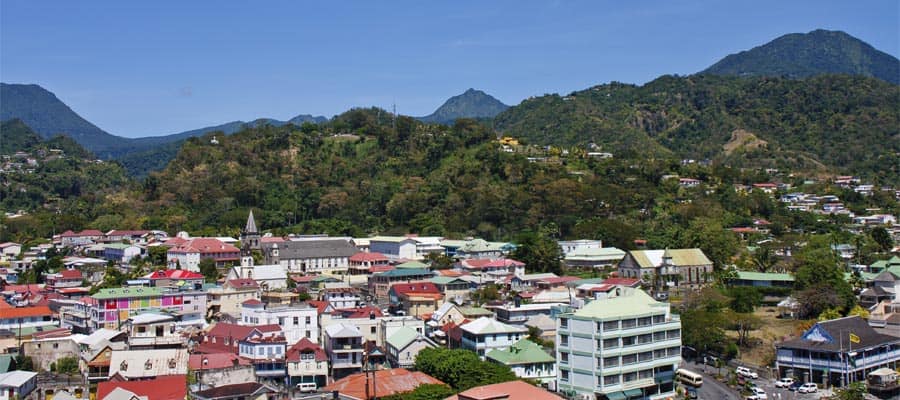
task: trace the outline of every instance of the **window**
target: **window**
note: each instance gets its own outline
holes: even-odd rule
[[[370,328],[370,332],[371,334],[375,334],[377,331],[377,327],[373,326]]]
[[[645,379],[652,378],[653,376],[653,369],[648,369],[640,371],[638,375],[639,379]]]
[[[606,367],[614,367],[618,366],[619,362],[619,357],[615,356],[616,357],[609,357],[603,358],[603,366]]]
[[[603,322],[603,330],[606,331],[618,330],[619,328],[619,321],[617,320],[615,321],[607,321]]]
[[[659,332],[654,332],[653,335],[653,340],[656,341],[662,341],[666,339],[666,333],[665,331],[661,331]]]
[[[644,362],[651,361],[653,358],[653,352],[651,351],[646,351],[648,352],[643,352],[638,354],[638,361],[640,362]]]
[[[641,344],[645,344],[650,343],[653,341],[652,336],[652,334],[643,334],[638,337],[638,343]]]
[[[650,326],[652,322],[652,321],[651,317],[643,317],[638,319],[638,326],[643,327]]]
[[[311,332],[307,330],[305,335],[307,339],[308,338],[311,338]]]
[[[627,337],[623,337],[622,340],[622,346],[625,347],[632,346],[636,344],[636,336],[631,336]]]
[[[305,322],[307,325],[311,323],[311,317],[307,316],[305,319]]]
[[[629,373],[623,374],[623,379],[625,383],[630,382],[636,380],[637,380],[637,373],[635,372],[631,372]]]
[[[633,328],[635,327],[637,323],[635,319],[625,319],[627,320],[622,320],[622,329],[628,329]]]
[[[568,335],[560,335],[560,345],[563,346],[568,346]]]
[[[569,372],[564,370],[562,371],[561,372],[561,380],[564,381],[568,381],[569,379]]]
[[[560,318],[560,327],[566,329],[568,328],[568,319],[566,318]]]
[[[264,355],[264,350],[261,346],[259,349],[258,347],[258,355]]]
[[[603,377],[604,383],[605,386],[618,385],[620,381],[620,375],[616,374],[617,375],[608,375]]]
[[[53,346],[54,349],[58,349],[59,345],[58,343],[54,343]]]
[[[560,362],[564,364],[567,364],[569,360],[569,353],[565,352],[561,352],[560,355]]]
[[[617,338],[611,338],[609,339],[604,339],[603,342],[603,349],[607,349],[620,347],[619,346],[619,339]]]
[[[152,369],[152,362],[151,360],[147,360],[145,363],[144,368],[145,366],[145,370],[149,370]]]
[[[665,322],[665,315],[655,315],[651,318],[653,318],[653,323],[656,324],[660,324]]]
[[[622,356],[622,365],[628,365],[633,364],[637,362],[637,355],[635,354],[628,354],[630,355],[626,355]]]
[[[295,317],[297,316],[293,317],[293,325],[299,325],[299,317]]]
[[[513,340],[513,334],[511,333],[510,332],[507,336],[507,341],[511,341],[510,342]]]
[[[680,330],[678,329],[673,329],[675,330],[671,330],[667,331],[667,338],[669,339],[680,338]]]

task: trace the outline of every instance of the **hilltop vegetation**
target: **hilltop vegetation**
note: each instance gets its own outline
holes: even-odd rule
[[[897,58],[876,49],[870,45],[846,33],[839,31],[829,31],[820,29],[805,34],[797,33],[787,34],[761,46],[728,56],[701,72],[701,74],[744,76],[762,76],[796,78],[804,78],[825,74],[842,74],[873,77],[895,84],[900,84],[900,62]]]
[[[510,107],[482,91],[470,88],[462,94],[450,98],[431,114],[427,116],[419,118],[422,122],[443,123],[453,123],[456,119],[463,118],[492,118]]]
[[[597,86],[565,96],[550,95],[529,99],[497,116],[494,123],[502,133],[534,143],[570,146],[594,143],[619,157],[639,159],[669,157],[713,160],[736,166],[778,168],[788,170],[842,172],[867,176],[883,182],[897,183],[900,170],[900,87],[872,78],[841,76],[822,76],[801,80],[778,78],[740,78],[703,75],[686,77],[664,76],[642,86],[614,83]],[[751,132],[767,145],[725,150],[734,133],[741,130]]]

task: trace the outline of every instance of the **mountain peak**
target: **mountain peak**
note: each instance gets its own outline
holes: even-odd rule
[[[824,74],[843,74],[873,77],[895,84],[900,84],[900,60],[876,49],[867,43],[845,32],[818,29],[807,33],[792,33],[781,36],[765,44],[751,49],[727,56],[702,72],[702,74],[749,76],[781,76],[791,78],[803,78]]]
[[[459,118],[491,118],[510,107],[490,95],[480,90],[469,88],[464,93],[452,97],[431,114],[419,119],[425,122],[447,123],[451,123]]]

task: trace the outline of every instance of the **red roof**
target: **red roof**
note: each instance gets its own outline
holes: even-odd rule
[[[72,294],[88,294],[90,291],[90,289],[85,287],[73,287],[71,288],[63,288],[57,289],[57,292],[61,294],[71,295]]]
[[[604,284],[617,285],[631,287],[636,287],[640,282],[640,280],[635,278],[608,278],[603,281]]]
[[[398,295],[435,294],[441,294],[441,292],[435,284],[431,282],[417,282],[415,283],[398,283],[391,286],[391,290]]]
[[[228,280],[227,283],[230,287],[238,289],[239,288],[257,288],[259,287],[258,283],[254,280],[249,278],[240,278],[236,279]]]
[[[419,386],[425,384],[445,384],[439,380],[421,372],[414,372],[401,368],[374,371],[375,376],[371,379],[364,373],[354,374],[341,379],[323,388],[327,392],[338,391],[342,394],[365,400],[372,399],[375,395],[382,397],[413,391]]]
[[[315,361],[326,361],[328,358],[324,350],[318,345],[306,338],[303,338],[288,349],[286,353],[286,361],[290,362],[293,361],[299,361],[301,353],[308,352],[313,352],[315,356]]]
[[[174,247],[179,246],[187,242],[188,242],[188,240],[183,238],[177,237],[173,237],[168,239],[163,242],[163,245],[171,247]]]
[[[197,354],[191,354],[189,360],[189,368],[192,370],[198,370],[201,368],[202,360],[207,359],[206,364],[202,365],[202,368],[207,369],[220,369],[227,368],[239,365],[253,365],[250,361],[228,352],[219,352],[221,353]]]
[[[350,257],[349,260],[351,262],[387,262],[390,260],[381,253],[375,252],[359,252]]]
[[[169,252],[178,253],[198,253],[207,254],[230,253],[238,253],[241,251],[236,247],[214,238],[194,238],[196,239],[191,239],[169,250]]]
[[[482,400],[505,399],[553,400],[560,400],[564,399],[541,388],[523,381],[510,381],[501,383],[475,387],[449,397],[444,400]]]
[[[160,270],[150,273],[143,278],[152,279],[150,280],[161,279],[188,280],[204,279],[204,275],[194,272],[186,270],[169,269],[165,270]]]
[[[127,390],[139,396],[146,396],[148,400],[165,400],[182,399],[186,398],[187,392],[187,381],[185,375],[171,375],[158,377],[149,380],[129,381],[115,381],[99,382],[97,390],[97,399],[102,399],[115,389],[120,388]]]
[[[472,260],[462,260],[461,263],[464,267],[471,269],[496,268],[519,266],[524,266],[525,264],[519,261],[511,259],[474,259]]]
[[[370,306],[361,307],[346,309],[335,310],[334,313],[341,314],[345,318],[367,318],[374,314],[376,318],[377,317],[382,317],[383,315],[382,311],[378,307]]]
[[[278,237],[272,236],[274,237],[262,237],[259,239],[260,243],[282,243],[286,240],[282,237]]]
[[[39,293],[44,291],[45,285],[41,284],[14,284],[12,285],[7,285],[3,288],[3,292],[13,292],[17,294],[29,293]]]
[[[307,302],[310,306],[317,308],[318,315],[324,313],[326,309],[331,305],[328,301],[321,301],[311,300]]]
[[[373,273],[378,273],[390,271],[395,269],[396,268],[390,265],[374,265],[370,267],[369,268],[369,272],[375,274]]]
[[[560,277],[553,277],[541,279],[537,282],[541,282],[552,285],[558,284],[562,284],[573,281],[580,280],[581,278],[570,276],[564,276]]]
[[[150,232],[149,230],[112,230],[105,234],[108,236],[141,236]]]
[[[62,278],[67,279],[82,279],[83,277],[82,273],[80,271],[76,270],[71,270],[65,269],[61,271],[60,270],[59,274]]]
[[[314,280],[317,277],[314,275],[302,275],[292,274],[291,276],[290,274],[290,279],[297,283],[308,283]]]
[[[236,340],[243,340],[250,336],[254,329],[264,333],[275,332],[281,332],[281,328],[279,325],[273,324],[253,326],[247,326],[227,323],[219,322],[207,333],[207,337],[226,338],[230,338]],[[206,342],[203,344],[211,344],[210,342]]]
[[[259,300],[251,298],[251,299],[246,300],[240,304],[244,305],[262,305],[263,303]]]
[[[48,316],[54,315],[48,306],[40,306],[21,307],[13,308],[6,308],[0,309],[0,319],[23,318],[27,317]]]
[[[438,275],[449,277],[458,277],[466,275],[467,274],[460,271],[450,269],[446,269],[444,270],[438,270],[436,271]]]
[[[104,236],[103,232],[96,230],[84,230],[75,234],[72,230],[68,230],[59,236],[61,237],[75,237],[98,236]]]

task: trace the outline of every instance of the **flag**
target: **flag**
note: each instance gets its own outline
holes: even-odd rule
[[[850,332],[849,337],[850,342],[855,343],[860,343],[860,337]]]

